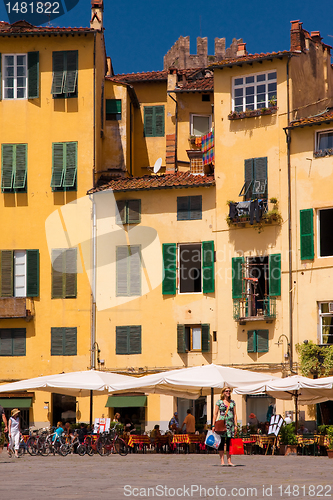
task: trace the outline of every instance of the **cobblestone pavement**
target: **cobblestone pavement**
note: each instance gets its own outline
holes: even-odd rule
[[[333,477],[332,470],[333,462],[328,457],[294,456],[271,456],[253,455],[232,457],[236,467],[220,467],[218,456],[213,454],[188,455],[141,454],[131,454],[125,457],[114,455],[108,457],[71,455],[66,457],[57,456],[37,457],[8,458],[7,453],[0,453],[0,499],[17,500],[47,499],[122,500],[128,498],[210,498],[214,499],[227,498],[270,498],[274,499],[307,498],[333,498]]]

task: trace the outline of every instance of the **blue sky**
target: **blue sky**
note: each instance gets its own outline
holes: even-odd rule
[[[227,46],[229,46],[233,38],[242,38],[247,44],[247,49],[249,53],[288,50],[290,46],[290,20],[300,19],[303,23],[303,27],[309,31],[320,31],[325,43],[333,46],[333,27],[332,23],[333,5],[332,0],[321,0],[319,9],[313,0],[276,0],[272,3],[265,0],[238,0],[234,2],[218,1],[214,0],[203,3],[196,0],[173,0],[159,2],[158,0],[122,0],[118,1],[104,0],[104,20],[107,54],[111,56],[115,73],[126,73],[159,70],[163,69],[163,56],[179,37],[189,35],[191,40],[191,53],[196,53],[196,36],[208,36],[208,53],[214,54],[214,37],[226,37]],[[76,7],[66,14],[51,22],[53,26],[89,26],[90,16],[90,0],[80,0]],[[9,0],[5,0],[0,6],[0,20],[8,20],[4,4]]]

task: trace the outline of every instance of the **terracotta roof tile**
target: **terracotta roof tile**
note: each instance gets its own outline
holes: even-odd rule
[[[315,124],[319,124],[327,122],[328,123],[332,121],[333,121],[333,109],[330,109],[319,115],[312,116],[293,121],[288,128],[295,128],[299,127],[310,126]]]
[[[40,34],[42,33],[46,34],[65,33],[79,33],[94,32],[96,29],[85,27],[63,27],[35,26],[25,21],[18,21],[12,24],[4,22],[0,22],[0,36],[4,36],[11,35],[19,33],[29,33],[33,34],[36,33]]]
[[[118,82],[122,83],[122,82],[126,83],[152,81],[166,81],[168,72],[165,69],[164,71],[144,72],[140,73],[120,74],[115,75],[112,77],[108,77],[108,79],[112,79],[112,81]]]
[[[189,172],[179,172],[174,174],[152,175],[148,175],[141,177],[136,177],[113,180],[102,186],[89,190],[87,194],[90,194],[111,189],[118,192],[130,191],[155,190],[177,188],[187,188],[209,186],[215,185],[214,175],[194,175]]]
[[[208,77],[200,79],[194,80],[184,82],[184,84],[179,83],[178,86],[180,87],[175,89],[175,92],[204,91],[213,91],[214,89],[214,78],[212,77]]]
[[[247,54],[247,55],[231,59],[227,59],[219,61],[220,62],[213,63],[208,67],[212,69],[224,67],[229,67],[243,63],[250,63],[254,61],[258,61],[268,59],[282,57],[293,53],[289,51],[281,51],[279,52],[264,53],[256,54]]]

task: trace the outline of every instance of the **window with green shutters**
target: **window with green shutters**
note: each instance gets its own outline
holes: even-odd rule
[[[141,199],[134,199],[132,200],[118,200],[116,203],[116,224],[135,224],[141,222]]]
[[[177,270],[177,245],[173,243],[162,244],[163,272],[162,291],[163,295],[172,295],[176,294],[177,286],[177,276],[179,285],[178,293],[214,293],[215,289],[215,262],[214,241],[205,241],[205,242],[194,244],[178,244],[179,267]]]
[[[5,250],[0,250],[0,297],[35,297],[39,296],[39,250],[25,250],[21,251]]]
[[[18,328],[14,329],[0,329],[0,356],[26,356],[26,329],[22,328]]]
[[[68,143],[53,143],[52,148],[52,159],[53,157],[52,169],[51,186],[53,191],[77,191],[77,142],[70,142]]]
[[[0,74],[1,78],[0,99],[34,99],[39,97],[39,51],[34,51],[26,54],[0,54]]]
[[[269,330],[253,330],[247,332],[248,336],[247,351],[249,353],[263,353],[268,352],[269,348],[268,340],[269,338]]]
[[[51,260],[52,258],[52,298],[76,298],[77,294],[77,248],[71,248],[69,249],[52,249]]]
[[[269,296],[281,296],[281,254],[270,254],[269,257]]]
[[[122,103],[121,99],[106,99],[106,120],[121,120],[122,112]]]
[[[51,92],[54,98],[64,98],[77,97],[78,93],[78,51],[55,51],[53,54],[53,74]]]
[[[1,173],[1,189],[3,193],[12,192],[27,192],[27,144],[2,144],[1,151],[2,159],[1,166],[2,164]]]
[[[177,221],[192,220],[202,220],[202,196],[187,196],[185,197],[177,197]]]
[[[314,259],[314,241],[313,218],[313,208],[310,209],[300,210],[300,236],[301,256],[301,260],[310,260]]]
[[[116,326],[116,355],[135,354],[141,354],[141,325],[135,325],[133,326]]]
[[[163,137],[165,132],[164,131],[164,123],[165,119],[164,116],[164,106],[144,106],[144,135],[147,137]]]
[[[244,257],[233,257],[232,260],[232,298],[234,299],[243,298],[243,292],[245,291],[244,286],[245,286],[244,279]]]
[[[244,162],[244,184],[238,196],[244,196],[244,200],[259,199],[267,199],[267,157],[261,157],[257,158],[246,159]]]
[[[200,351],[203,353],[210,353],[210,324],[194,325],[183,325],[177,324],[177,352],[181,354],[192,351]]]
[[[141,253],[140,246],[118,246],[116,249],[116,296],[141,296]]]
[[[67,327],[51,327],[51,356],[77,356],[77,328],[75,327],[65,328]]]

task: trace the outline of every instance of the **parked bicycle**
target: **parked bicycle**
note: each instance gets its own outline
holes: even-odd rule
[[[98,438],[96,444],[96,449],[98,453],[102,456],[107,456],[113,453],[117,453],[122,456],[126,456],[128,453],[128,447],[126,443],[122,438],[118,436],[116,429],[116,425],[107,433],[101,433]]]

